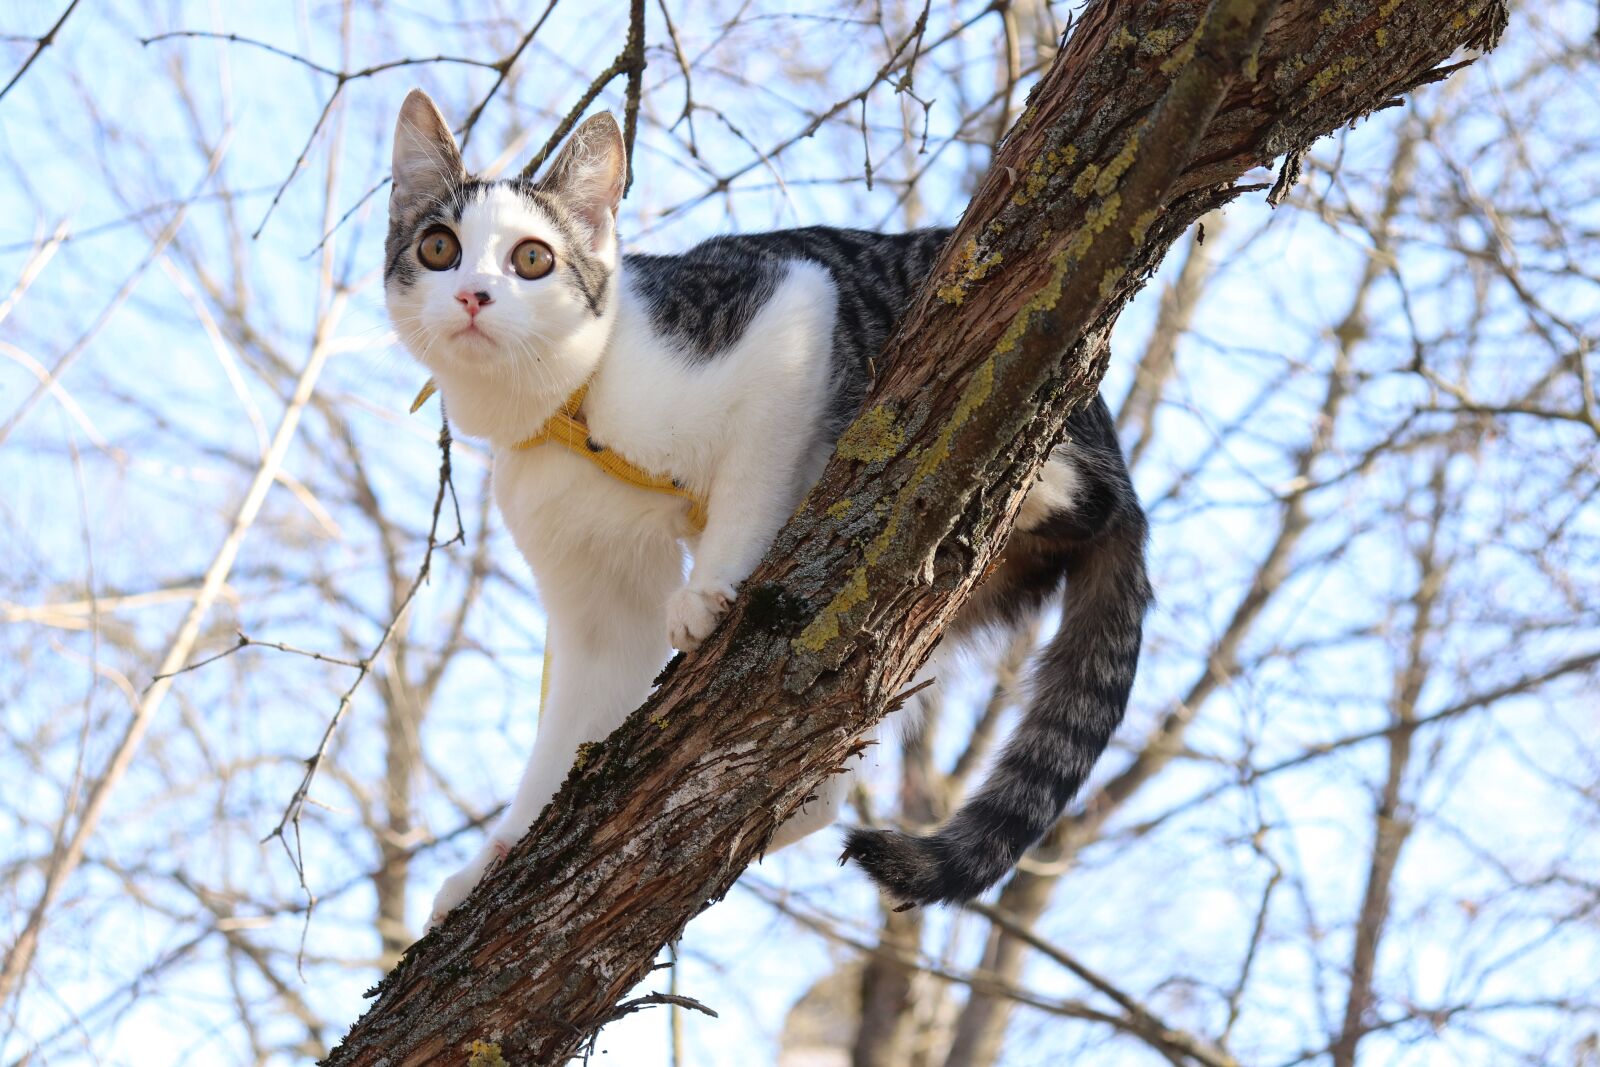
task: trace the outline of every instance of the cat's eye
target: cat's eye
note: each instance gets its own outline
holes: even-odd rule
[[[535,239],[524,239],[514,248],[511,257],[511,265],[516,274],[522,278],[532,280],[544,277],[555,267],[555,256],[551,248],[543,242]]]
[[[426,231],[420,239],[417,250],[418,257],[423,266],[432,271],[442,271],[451,269],[459,264],[461,257],[461,247],[458,239],[451,230],[443,226],[434,226]]]

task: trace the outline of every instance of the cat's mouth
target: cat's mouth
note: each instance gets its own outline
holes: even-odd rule
[[[475,342],[492,345],[496,342],[494,337],[486,331],[474,320],[458,329],[450,335],[452,339],[459,342],[470,343]]]

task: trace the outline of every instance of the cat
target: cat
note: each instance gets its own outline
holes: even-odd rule
[[[433,377],[454,427],[493,449],[493,496],[506,525],[533,572],[549,623],[546,687],[536,744],[514,797],[480,853],[439,889],[430,926],[460,901],[531,824],[562,783],[580,744],[605,738],[645,698],[672,649],[692,650],[706,639],[822,468],[865,395],[873,364],[898,316],[934,267],[949,230],[887,234],[821,227],[713,238],[680,255],[620,255],[616,220],[627,168],[622,132],[608,113],[583,122],[540,177],[487,182],[468,175],[448,126],[427,94],[414,89],[397,116],[385,272],[386,305],[399,339]],[[1097,398],[1068,419],[1068,433],[1025,498],[1002,559],[946,633],[942,647],[1032,618],[1066,585],[1061,628],[1036,657],[1026,711],[981,788],[940,828],[927,835],[850,829],[846,850],[888,894],[907,904],[966,901],[1001,879],[1062,814],[1122,719],[1136,667],[1149,591],[1144,562],[1146,524],[1103,401]],[[610,475],[570,447],[516,447],[564,410],[583,418],[588,446],[665,479],[670,492],[650,492]],[[849,784],[841,773],[774,831],[770,852],[832,823]]]

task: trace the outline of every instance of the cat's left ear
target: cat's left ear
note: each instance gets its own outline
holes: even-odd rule
[[[621,129],[612,114],[602,112],[588,119],[573,133],[535,187],[561,199],[590,229],[593,250],[599,251],[614,234],[616,216],[625,187],[627,168],[626,151]]]

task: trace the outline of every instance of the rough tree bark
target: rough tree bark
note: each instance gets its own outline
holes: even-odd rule
[[[475,1042],[480,1056],[520,1065],[561,1063],[634,1002],[618,1004],[695,914],[725,893],[783,818],[860,745],[859,737],[893,707],[945,624],[1001,550],[1023,493],[1073,408],[1091,398],[1103,373],[1107,338],[1117,315],[1178,236],[1202,214],[1241,192],[1234,180],[1433,79],[1458,47],[1487,48],[1506,24],[1499,0],[1213,0],[1105,0],[1090,6],[1034,92],[931,278],[877,364],[883,371],[822,477],[716,633],[697,654],[669,667],[653,697],[605,742],[584,748],[562,790],[500,869],[377,986],[375,1003],[326,1061],[338,1067],[464,1062]]]

